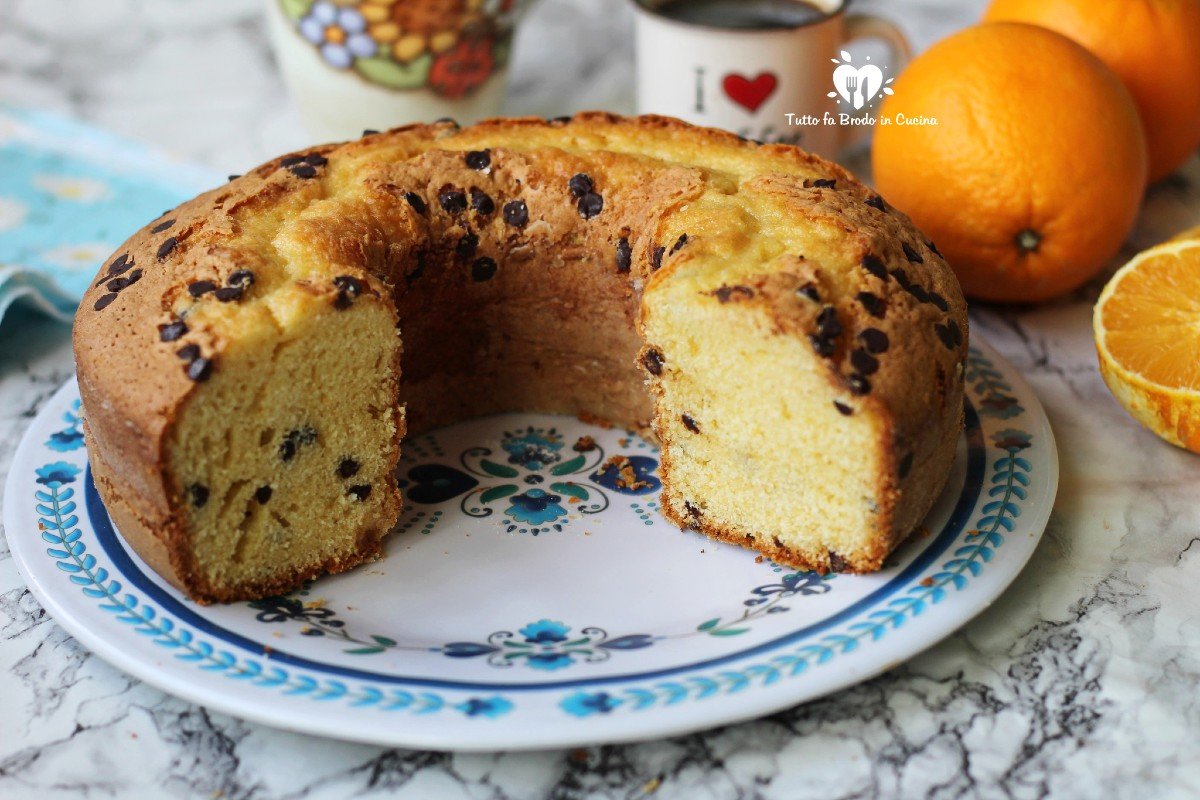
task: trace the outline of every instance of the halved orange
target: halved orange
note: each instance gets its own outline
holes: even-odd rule
[[[1094,312],[1093,325],[1101,373],[1112,394],[1131,415],[1166,441],[1200,454],[1200,240],[1172,240],[1139,254],[1115,274],[1102,292]]]

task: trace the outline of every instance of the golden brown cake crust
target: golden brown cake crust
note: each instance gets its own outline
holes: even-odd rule
[[[962,372],[967,330],[965,304],[951,270],[910,222],[842,168],[790,146],[753,144],[730,134],[660,117],[625,118],[592,111],[565,122],[536,119],[498,119],[461,129],[451,123],[409,126],[273,160],[162,215],[129,239],[102,270],[82,300],[73,335],[90,454],[100,492],[123,534],[154,568],[198,599],[220,601],[287,590],[312,574],[280,576],[278,581],[225,593],[200,583],[178,510],[183,501],[165,451],[175,423],[197,384],[178,352],[190,344],[217,370],[228,341],[216,326],[190,325],[184,336],[168,339],[162,328],[171,324],[189,283],[208,280],[223,286],[237,270],[258,268],[270,255],[271,242],[255,238],[255,219],[296,213],[333,194],[332,182],[374,179],[403,170],[406,160],[441,148],[460,152],[478,147],[551,150],[560,145],[603,161],[608,149],[688,169],[708,181],[724,167],[751,175],[736,188],[829,232],[837,240],[838,265],[797,262],[782,272],[739,276],[733,282],[689,274],[690,253],[655,254],[665,230],[646,231],[633,242],[628,279],[633,300],[644,283],[678,280],[707,281],[712,303],[738,303],[768,318],[782,336],[810,337],[822,306],[834,305],[845,331],[828,363],[831,395],[853,397],[861,413],[878,414],[889,427],[891,444],[881,443],[885,473],[876,477],[884,501],[875,551],[845,558],[836,553],[766,552],[779,562],[819,569],[872,571],[923,518],[945,481],[961,422]],[[312,245],[360,266],[392,255],[354,229],[333,224],[313,234]],[[904,346],[873,360],[869,393],[855,396],[854,378],[862,359],[854,338],[869,328]],[[744,544],[745,532],[714,527],[686,515],[682,501],[664,495],[664,513],[679,525],[697,527],[713,537]],[[353,559],[324,565],[311,574],[342,569],[379,554],[382,530]],[[797,304],[796,296],[811,282],[822,296],[821,304]],[[524,185],[531,207],[548,186]],[[313,284],[311,293],[333,297],[334,288]],[[322,165],[313,181],[305,157]],[[377,180],[372,190],[377,198],[390,189]],[[375,292],[388,288],[365,274]],[[669,481],[670,463],[664,458],[664,485]],[[689,197],[680,177],[680,204]],[[537,252],[537,236],[530,233],[530,246]]]

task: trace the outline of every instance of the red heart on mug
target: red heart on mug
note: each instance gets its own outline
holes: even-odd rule
[[[770,72],[762,72],[752,79],[735,73],[728,74],[724,78],[722,84],[723,89],[727,96],[734,102],[753,113],[768,99],[778,86],[778,80],[775,74]]]

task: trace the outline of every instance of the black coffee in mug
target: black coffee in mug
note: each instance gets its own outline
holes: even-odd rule
[[[771,30],[796,28],[822,20],[829,15],[815,6],[802,0],[669,0],[656,8],[657,13],[669,19],[685,23],[725,29],[752,30]]]

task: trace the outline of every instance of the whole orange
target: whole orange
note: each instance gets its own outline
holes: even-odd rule
[[[1153,181],[1168,175],[1200,147],[1200,0],[994,0],[985,15],[985,20],[1026,22],[1052,29],[1078,42],[1100,58],[1119,76],[1134,98],[1144,125],[1149,155],[1149,179]]]
[[[978,299],[1013,302],[1036,302],[1069,291],[1093,276],[1117,251],[1135,221],[1145,183],[1147,160],[1142,128],[1130,96],[1116,76],[1085,48],[1048,29],[1017,23],[989,23],[966,29],[934,45],[909,65],[882,106],[873,145],[874,178],[883,197],[909,215],[934,240],[956,272],[967,294]]]

